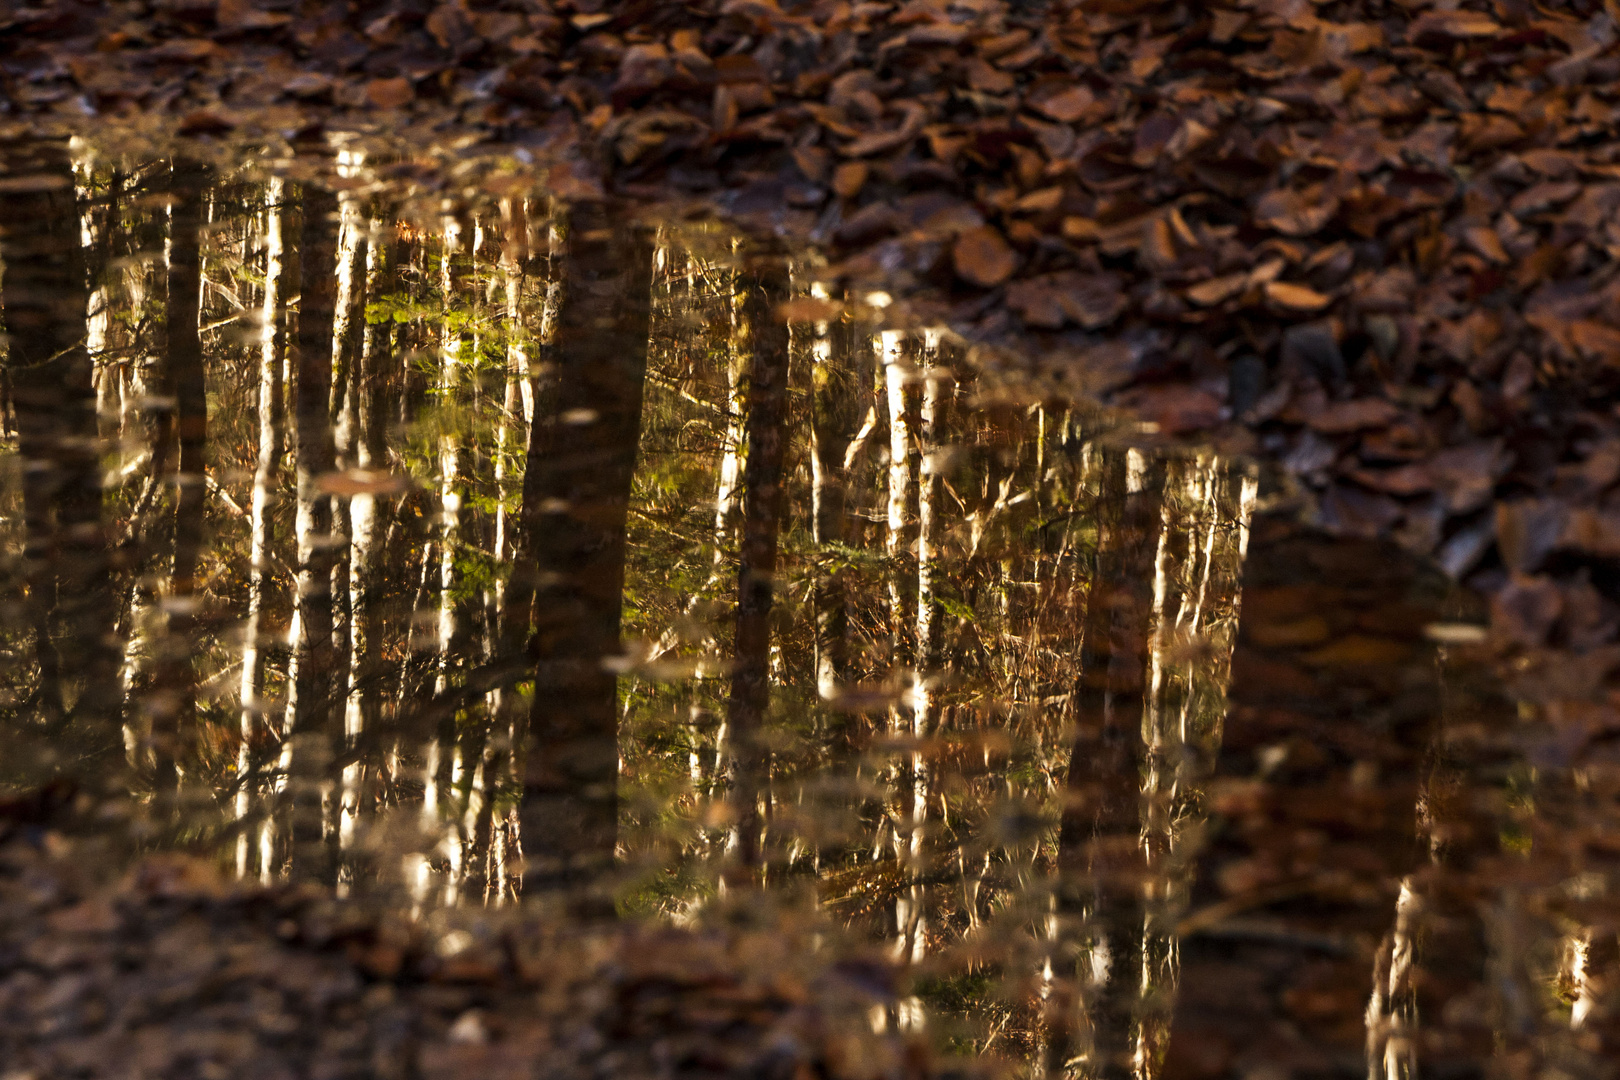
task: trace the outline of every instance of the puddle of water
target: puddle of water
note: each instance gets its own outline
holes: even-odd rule
[[[1606,931],[1536,907],[1535,885],[1506,885],[1530,840],[1534,776],[1504,737],[1519,715],[1473,655],[1479,611],[1393,550],[1314,537],[1276,515],[1255,518],[1256,470],[1196,448],[1155,447],[1087,405],[994,378],[949,334],[896,324],[891,297],[830,295],[812,257],[771,255],[710,224],[633,225],[594,205],[561,208],[534,191],[449,200],[340,158],[330,185],[167,160],[116,162],[14,147],[0,207],[7,355],[0,626],[0,776],[14,791],[68,778],[80,791],[70,826],[117,867],[139,852],[174,846],[213,861],[227,879],[304,881],[423,918],[447,908],[534,902],[565,918],[794,920],[833,950],[886,958],[902,983],[868,1020],[1048,1076],[1408,1075],[1413,1060],[1460,1071],[1596,1013]]]

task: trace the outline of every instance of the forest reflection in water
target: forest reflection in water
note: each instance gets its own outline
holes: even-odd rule
[[[1411,813],[1447,776],[1430,721],[1444,710],[1410,689],[1422,626],[1451,617],[1433,589],[1379,577],[1303,587],[1290,573],[1350,574],[1342,557],[1275,541],[1281,563],[1244,586],[1260,598],[1237,737],[1221,747],[1256,478],[1253,469],[1196,449],[1146,451],[1092,408],[993,377],[950,334],[896,325],[884,294],[830,295],[812,259],[763,251],[710,224],[644,225],[526,192],[446,198],[340,155],[331,184],[171,159],[113,163],[38,143],[8,145],[0,234],[8,350],[0,673],[0,782],[17,791],[68,779],[111,867],[144,850],[181,846],[244,881],[304,881],[415,913],[525,901],[568,919],[799,919],[851,954],[874,950],[908,972],[904,990],[871,1018],[963,1051],[1001,1054],[1049,1076],[1160,1076],[1183,962],[1178,926],[1230,941],[1367,953],[1331,976],[1365,1029],[1367,1067],[1403,1076],[1413,1040]],[[1204,949],[1181,1050],[1242,1056],[1231,1035],[1200,1029],[1235,961]],[[1330,791],[1357,807],[1382,768],[1391,807],[1374,829],[1289,819]],[[1321,866],[1359,878],[1354,950],[1320,923]],[[1389,863],[1329,868],[1345,830]],[[1308,1030],[1315,999],[1294,987],[1279,998]],[[1217,794],[1228,825],[1212,847],[1200,845]],[[1388,753],[1348,737],[1388,723]],[[1252,777],[1298,796],[1267,804]]]

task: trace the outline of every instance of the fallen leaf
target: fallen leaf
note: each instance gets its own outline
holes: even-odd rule
[[[1029,102],[1030,108],[1044,116],[1060,123],[1074,123],[1085,117],[1096,103],[1096,97],[1083,85],[1073,85]]]
[[[1213,306],[1241,293],[1247,288],[1251,277],[1246,271],[1209,279],[1192,286],[1186,292],[1187,297],[1199,306]]]
[[[952,248],[953,267],[960,278],[973,284],[987,288],[1001,284],[1010,278],[1018,264],[1018,256],[994,227],[989,225],[967,231],[958,237]]]
[[[402,77],[372,79],[365,86],[366,98],[371,105],[380,108],[401,108],[411,103],[415,98],[414,90],[409,81]]]
[[[1307,417],[1307,424],[1313,429],[1326,434],[1343,434],[1362,429],[1386,426],[1400,415],[1399,407],[1388,401],[1380,398],[1364,398],[1333,403]]]
[[[868,179],[869,167],[865,162],[846,162],[838,166],[833,172],[832,185],[833,191],[842,198],[854,200]]]
[[[327,473],[316,478],[317,489],[324,493],[347,497],[363,494],[382,495],[395,495],[410,491],[412,484],[408,476],[377,471],[358,469],[352,469],[341,472]]]
[[[1267,299],[1274,305],[1289,312],[1312,313],[1320,311],[1331,303],[1331,298],[1306,286],[1280,281],[1273,281],[1265,284],[1264,288]]]
[[[1257,203],[1255,214],[1257,223],[1289,236],[1304,237],[1320,231],[1336,214],[1340,205],[1338,199],[1324,195],[1319,188],[1309,192],[1300,192],[1289,189],[1274,190],[1265,194]]]
[[[284,25],[292,21],[292,16],[284,12],[273,12],[261,10],[250,0],[218,0],[215,13],[216,24],[223,30],[243,30],[266,29]]]
[[[1409,29],[1409,37],[1415,41],[1432,36],[1441,36],[1457,38],[1488,37],[1501,33],[1503,27],[1490,17],[1479,12],[1463,9],[1426,12],[1413,21]]]

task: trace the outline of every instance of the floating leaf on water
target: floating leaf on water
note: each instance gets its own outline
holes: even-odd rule
[[[1469,645],[1483,643],[1488,638],[1488,628],[1480,625],[1464,623],[1430,623],[1424,627],[1424,635],[1430,640],[1440,644],[1451,645]]]
[[[317,490],[327,494],[349,497],[362,494],[379,495],[399,495],[411,490],[412,482],[408,476],[380,471],[359,469],[352,469],[343,471],[324,474],[316,479]]]

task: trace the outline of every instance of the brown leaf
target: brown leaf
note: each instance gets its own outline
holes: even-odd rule
[[[846,199],[856,198],[867,179],[870,167],[864,162],[847,162],[838,166],[834,171],[832,181],[833,191],[839,196]]]
[[[1507,265],[1511,260],[1495,230],[1485,226],[1472,226],[1463,230],[1463,238],[1474,251],[1491,262],[1500,265]]]
[[[1289,236],[1306,236],[1314,234],[1326,225],[1339,210],[1338,198],[1326,195],[1318,187],[1305,192],[1283,189],[1267,192],[1256,204],[1256,222]]]
[[[895,130],[872,132],[860,135],[841,150],[845,157],[863,157],[896,149],[909,143],[920,133],[927,114],[925,109],[917,103],[906,101],[897,105],[906,115],[901,124]]]
[[[1379,398],[1364,398],[1330,404],[1307,418],[1309,427],[1326,434],[1341,434],[1363,429],[1386,426],[1400,415],[1400,409],[1389,401]]]
[[[952,249],[953,267],[960,278],[973,284],[987,288],[1002,284],[1013,274],[1018,262],[1018,256],[994,227],[989,225],[964,232],[956,241]]]
[[[1064,188],[1056,186],[1035,190],[1023,196],[1013,205],[1013,209],[1018,212],[1047,213],[1055,210],[1061,205],[1064,195]]]
[[[467,13],[452,3],[442,3],[427,15],[423,25],[443,49],[456,49],[476,37]]]
[[[1545,211],[1570,200],[1580,193],[1581,185],[1572,181],[1544,181],[1536,184],[1515,196],[1509,203],[1509,211],[1520,218]]]
[[[1196,284],[1189,288],[1186,293],[1188,299],[1201,306],[1213,306],[1241,293],[1249,285],[1250,275],[1246,271],[1210,279]]]
[[[216,24],[223,30],[244,30],[273,28],[291,22],[292,16],[286,13],[262,11],[250,0],[218,0],[215,15]]]
[[[1127,300],[1118,276],[1106,273],[1085,275],[1069,271],[1020,281],[1008,286],[1007,302],[1029,325],[1049,329],[1057,329],[1071,321],[1087,329],[1097,329],[1114,321],[1126,308]]]
[[[379,108],[399,108],[410,104],[414,99],[414,90],[409,81],[403,77],[372,79],[365,86],[366,99],[372,105]]]
[[[1028,325],[1048,329],[1056,329],[1064,325],[1067,318],[1060,293],[1049,279],[1034,279],[1014,283],[1007,290],[1007,303]]]
[[[1609,365],[1620,365],[1620,330],[1600,322],[1582,319],[1573,321],[1567,328],[1569,339],[1582,355]]]
[[[1031,109],[1059,123],[1074,123],[1086,116],[1096,103],[1096,97],[1084,85],[1071,85],[1056,92],[1032,99],[1028,104]]]
[[[411,480],[407,475],[360,469],[351,469],[341,472],[326,473],[316,478],[316,486],[321,492],[346,497],[362,494],[383,495],[401,494],[411,489]]]
[[[1430,37],[1470,38],[1494,36],[1502,32],[1502,27],[1488,16],[1478,12],[1464,9],[1442,11],[1428,11],[1414,20],[1409,29],[1409,36],[1414,40]]]
[[[1272,304],[1289,312],[1312,313],[1320,311],[1331,303],[1331,298],[1306,286],[1273,280],[1264,286],[1266,297]]]
[[[1016,87],[1016,80],[1014,76],[996,69],[980,58],[974,57],[967,62],[966,71],[970,87],[981,93],[1000,95],[1011,92]]]

